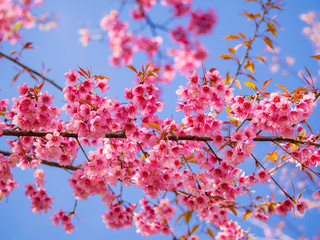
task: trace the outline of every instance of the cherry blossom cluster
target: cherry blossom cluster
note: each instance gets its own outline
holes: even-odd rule
[[[39,93],[37,89],[30,89],[26,83],[18,88],[20,94],[19,98],[13,98],[13,105],[10,111],[7,111],[7,119],[11,119],[13,124],[19,127],[20,129],[29,131],[32,130],[41,130],[57,128],[58,123],[56,120],[57,116],[60,116],[60,110],[56,107],[50,106],[54,97],[54,96],[45,91],[43,93]]]
[[[252,120],[250,123],[257,127],[260,130],[274,134],[277,132],[280,135],[284,137],[293,137],[295,131],[292,126],[298,125],[303,119],[307,119],[309,115],[313,113],[313,109],[316,105],[315,101],[315,96],[312,94],[308,95],[304,95],[301,100],[294,105],[291,101],[287,99],[282,97],[279,93],[272,93],[269,98],[263,100],[258,103],[254,104],[252,112],[255,112]]]
[[[171,204],[167,198],[161,199],[159,204],[156,208],[151,207],[144,196],[139,202],[141,205],[142,210],[134,214],[133,220],[134,219],[137,230],[137,232],[142,234],[144,236],[149,236],[154,235],[160,233],[164,235],[169,235],[173,230],[168,225],[172,218],[175,214],[175,207]]]
[[[257,184],[265,184],[271,180],[270,170],[261,168],[247,175],[239,166],[251,157],[255,139],[265,133],[288,137],[286,127],[293,131],[291,137],[303,130],[299,123],[309,117],[315,106],[315,97],[310,94],[302,94],[299,100],[294,101],[277,93],[273,93],[263,99],[249,100],[242,96],[234,96],[233,89],[224,81],[217,70],[211,69],[201,77],[195,72],[191,72],[187,77],[186,87],[181,85],[177,91],[178,101],[176,111],[182,111],[185,117],[179,122],[169,118],[163,120],[157,115],[164,107],[164,103],[160,101],[160,91],[155,85],[158,67],[137,74],[136,85],[124,90],[124,96],[128,101],[124,103],[100,94],[105,94],[109,87],[107,77],[92,75],[82,69],[77,72],[71,70],[65,74],[67,82],[63,92],[66,103],[62,108],[67,114],[68,122],[63,122],[60,118],[61,112],[59,108],[52,106],[53,96],[39,87],[31,88],[26,84],[18,87],[20,96],[13,99],[13,106],[9,108],[9,100],[0,100],[1,112],[6,112],[6,121],[0,123],[2,134],[5,129],[15,129],[33,131],[47,131],[43,137],[22,136],[17,140],[7,140],[12,153],[9,157],[0,158],[0,194],[6,196],[18,185],[12,178],[11,169],[17,166],[23,169],[39,167],[44,160],[63,168],[74,163],[81,145],[95,147],[77,167],[73,167],[72,177],[68,180],[77,200],[86,200],[90,196],[99,196],[109,210],[102,214],[103,221],[107,223],[107,227],[117,229],[135,226],[144,237],[159,233],[167,235],[174,233],[170,224],[176,209],[168,199],[160,196],[165,192],[177,194],[177,203],[184,207],[202,221],[212,224],[221,230],[216,239],[242,239],[246,234],[236,222],[230,220],[229,212],[235,207],[230,204],[248,192]],[[289,198],[280,203],[269,199],[262,199],[260,203],[271,207],[265,212],[256,205],[252,205],[253,217],[266,222],[273,213],[284,215],[296,208],[302,215],[307,208],[306,202]],[[43,211],[47,213],[51,207],[53,198],[47,196],[44,186],[44,171],[37,168],[34,173],[35,184],[27,184],[25,195],[30,198],[32,211],[39,213]],[[288,144],[281,144],[286,150],[301,161],[309,166],[317,166],[319,161],[319,152],[314,145],[301,146],[294,149]],[[119,185],[127,187],[132,186],[143,189],[145,197],[140,200],[141,210],[134,204],[128,204],[112,189]],[[249,119],[249,123],[229,131],[228,135],[221,135],[226,122],[219,115],[230,106],[230,116],[234,115],[239,120]],[[71,222],[72,212],[68,215],[61,210],[51,217],[54,224],[59,225],[60,220],[66,232],[71,233],[75,227]],[[211,137],[212,147],[204,141],[180,140],[179,136],[187,135],[198,137]],[[121,138],[106,138],[106,134],[126,134]],[[305,137],[305,141],[316,142],[316,138],[311,135]],[[75,134],[79,137],[65,137],[66,133]],[[176,140],[169,140],[172,136],[176,136]],[[158,203],[151,202],[160,197]],[[273,126],[267,123],[272,120]]]
[[[67,233],[71,234],[75,228],[71,221],[71,217],[65,213],[64,213],[62,209],[58,212],[56,211],[53,216],[50,217],[50,218],[55,226],[59,226],[60,220],[61,222],[61,224],[65,231]]]
[[[4,0],[0,2],[0,39],[4,39],[12,43],[14,43],[22,38],[21,32],[20,34],[21,29],[26,28],[26,29],[34,27],[37,20],[37,17],[32,14],[31,12],[33,8],[38,6],[42,4],[43,0],[25,0],[17,2],[13,0]]]
[[[88,178],[83,172],[83,170],[78,170],[73,172],[72,178],[68,180],[70,182],[70,186],[73,190],[73,193],[76,197],[76,199],[86,200],[89,196],[100,195],[102,200],[106,205],[110,205],[115,199],[115,197],[113,193],[111,193],[107,186],[107,184],[102,177],[100,177]]]
[[[159,81],[167,82],[174,78],[174,72],[178,71],[183,74],[196,69],[201,65],[201,61],[205,60],[208,56],[208,52],[200,42],[194,39],[200,35],[209,34],[218,20],[212,8],[206,11],[192,9],[192,0],[176,1],[177,0],[169,1],[165,0],[161,1],[161,5],[166,8],[169,7],[174,7],[173,17],[188,17],[189,20],[186,26],[177,25],[168,30],[167,26],[153,23],[148,14],[156,3],[154,0],[136,0],[137,6],[131,11],[131,15],[134,20],[144,20],[152,30],[154,36],[148,37],[134,33],[129,29],[129,25],[121,21],[116,10],[113,11],[103,17],[100,22],[101,29],[108,32],[109,43],[112,53],[110,59],[111,65],[118,66],[125,64],[129,64],[132,60],[134,53],[138,51],[144,51],[147,55],[149,59],[153,59],[157,53],[159,58],[163,55],[160,50],[160,46],[163,40],[158,31],[168,32],[174,42],[178,43],[179,47],[174,46],[167,49],[167,55],[173,57],[173,65],[171,62],[160,65],[165,70],[160,72],[162,77],[157,79]],[[90,34],[88,29],[83,28],[78,32],[81,36],[80,40],[85,47],[93,38]]]
[[[11,159],[7,158],[4,158],[4,157],[1,153],[0,156],[0,197],[2,198],[3,196],[7,197],[11,191],[12,191],[19,186],[15,180],[13,180],[13,176],[11,170],[15,165],[16,163],[9,160]]]
[[[26,188],[25,195],[32,201],[31,206],[32,211],[35,213],[41,213],[42,209],[45,213],[48,213],[48,210],[53,208],[51,207],[52,203],[53,197],[48,197],[46,190],[41,187],[40,187],[37,189],[35,189],[33,185],[30,183],[24,186]]]
[[[103,222],[107,222],[106,228],[107,227],[108,228],[117,229],[131,227],[132,225],[132,216],[133,212],[136,207],[134,204],[129,206],[124,209],[123,208],[120,204],[113,204],[109,206],[109,211],[102,214]]]

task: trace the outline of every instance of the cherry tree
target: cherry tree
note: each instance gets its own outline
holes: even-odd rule
[[[320,93],[316,85],[316,75],[306,67],[299,73],[293,70],[294,58],[287,56],[284,61],[277,44],[277,36],[282,29],[277,17],[282,15],[284,0],[248,0],[243,3],[242,17],[251,30],[231,32],[222,39],[228,47],[217,55],[229,69],[224,72],[220,66],[210,66],[208,46],[201,42],[213,34],[217,25],[222,25],[213,6],[202,11],[193,0],[146,0],[122,1],[117,8],[101,16],[98,29],[88,26],[79,28],[81,45],[88,47],[98,41],[110,49],[109,62],[120,72],[126,71],[133,74],[134,83],[125,87],[122,92],[123,97],[111,97],[113,79],[106,73],[97,73],[88,67],[80,66],[65,70],[63,82],[51,80],[44,65],[42,70],[37,70],[21,60],[26,52],[34,51],[35,45],[23,37],[23,29],[38,25],[40,29],[49,29],[57,25],[57,18],[46,13],[37,13],[36,9],[43,1],[19,1],[6,0],[0,2],[1,63],[7,61],[15,66],[12,82],[18,89],[17,96],[11,99],[1,98],[0,103],[1,114],[0,135],[6,142],[0,150],[0,199],[11,202],[9,196],[19,188],[23,188],[33,213],[47,215],[55,226],[62,227],[66,233],[73,234],[82,224],[80,219],[86,219],[77,208],[89,198],[99,198],[105,207],[101,214],[102,221],[108,229],[135,228],[137,233],[143,236],[163,235],[169,239],[254,239],[255,233],[247,224],[262,228],[267,238],[289,238],[285,230],[272,231],[276,217],[303,216],[319,206],[320,193],[319,182],[320,143],[317,125],[309,123],[309,119],[317,116],[317,103]],[[71,173],[65,184],[71,188],[74,204],[67,209],[53,203],[61,197],[47,187],[50,181],[54,183],[55,179],[45,177],[48,168]],[[315,52],[312,56],[314,62],[319,61],[319,22],[315,11],[299,16],[308,25],[302,31],[313,43]],[[168,104],[163,97],[162,84],[173,84],[181,75],[185,81],[176,89],[175,117],[167,112]],[[299,85],[290,87],[287,81],[281,84],[274,79],[278,70],[286,71],[286,79],[297,78]],[[34,177],[22,187],[15,177],[19,170],[26,170]],[[134,200],[126,195],[125,191],[135,191],[139,200]],[[143,56],[143,66],[135,63],[136,56]],[[270,71],[263,71],[260,64],[269,65]],[[33,81],[21,83],[21,79],[30,76]],[[10,43],[16,50],[9,52],[5,50]],[[161,11],[161,18],[155,20],[155,11]],[[58,94],[64,102],[56,105]]]

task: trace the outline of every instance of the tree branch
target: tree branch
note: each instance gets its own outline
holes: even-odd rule
[[[305,145],[311,145],[315,146],[319,148],[320,147],[320,143],[310,142],[312,141],[306,141],[290,138],[284,138],[280,136],[259,136],[254,138],[253,137],[253,141],[258,142],[288,142],[297,144],[297,143]],[[12,130],[4,129],[2,136],[27,136],[40,137],[44,137],[48,134],[52,134],[52,131],[34,131],[16,130]],[[207,142],[208,141],[212,141],[212,138],[205,136],[202,137],[189,135],[169,135],[166,139],[176,141],[180,140],[201,141]],[[110,132],[105,134],[105,138],[127,138],[125,132],[121,131],[116,132]],[[78,134],[65,131],[60,132],[60,136],[66,137],[79,138]]]
[[[258,30],[260,28],[261,24],[264,20],[264,18],[267,13],[269,9],[264,7],[264,11],[261,17],[260,18],[259,22],[256,24],[256,28],[252,38],[251,38],[249,42],[245,53],[241,61],[238,66],[235,76],[234,76],[230,85],[230,88],[233,85],[236,80],[237,77],[240,73],[240,71],[243,65],[245,60],[247,59],[249,55],[249,51],[251,48],[251,46],[257,36]]]
[[[43,164],[49,166],[65,169],[72,170],[72,171],[81,169],[82,168],[70,165],[63,165],[63,166],[58,163],[45,160],[41,160],[41,164]],[[12,152],[4,151],[0,150],[0,153],[4,155],[5,156],[9,156],[13,154]],[[33,159],[30,157],[28,157],[28,159]]]
[[[273,177],[269,174],[272,180],[279,188],[285,195],[287,197],[294,202],[294,198],[289,195],[280,185]],[[266,170],[266,169],[252,153],[251,155],[259,166],[263,169]]]
[[[58,89],[62,91],[64,89],[61,87],[52,80],[51,80],[44,76],[40,73],[30,68],[24,64],[21,63],[17,60],[1,52],[0,53],[0,57],[3,57],[18,65],[24,69],[25,69],[29,72],[34,74],[43,79],[43,80],[48,82],[54,86]]]
[[[297,161],[305,168],[306,168],[312,172],[319,177],[320,177],[320,173],[316,172],[311,168],[305,164],[291,153],[287,150],[281,146],[281,145],[276,142],[273,142],[278,146],[284,151]]]

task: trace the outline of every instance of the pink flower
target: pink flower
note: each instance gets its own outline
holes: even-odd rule
[[[304,202],[299,202],[296,206],[298,211],[302,214],[304,214],[305,210],[309,208],[308,207],[306,203]]]
[[[69,72],[64,74],[64,76],[68,79],[66,83],[66,85],[68,85],[72,83],[72,84],[76,84],[79,77],[79,74],[75,74],[74,70],[71,69]]]
[[[257,181],[258,180],[260,184],[263,184],[268,181],[271,177],[269,174],[269,172],[266,168],[266,170],[261,169],[257,172],[256,177]]]

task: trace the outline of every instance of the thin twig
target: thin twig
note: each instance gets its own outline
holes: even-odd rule
[[[241,61],[238,66],[235,76],[234,76],[232,81],[230,85],[230,88],[233,85],[236,80],[237,77],[240,73],[240,71],[244,62],[248,57],[249,53],[249,51],[251,48],[251,46],[257,36],[258,30],[260,28],[261,24],[264,20],[264,18],[267,13],[269,9],[268,8],[264,8],[264,11],[259,21],[256,25],[255,31],[252,38],[251,38],[249,42],[245,53]]]
[[[294,202],[294,198],[289,195],[280,185],[271,175],[270,176],[273,181],[288,198]],[[266,170],[266,169],[252,153],[251,155],[259,166],[265,170]]]
[[[320,147],[320,143],[310,142],[312,141],[306,141],[290,138],[284,138],[280,136],[258,136],[254,138],[253,137],[253,141],[260,142],[284,142],[297,143],[305,145],[311,145],[315,146],[319,148]],[[36,131],[14,130],[10,130],[7,129],[3,130],[3,136],[25,136],[44,137],[48,134],[52,134],[54,132],[50,131]],[[209,137],[205,136],[202,137],[189,135],[171,135],[166,138],[169,140],[177,141],[179,140],[202,141],[206,142],[207,141],[212,141],[213,139]],[[106,133],[104,137],[109,139],[116,138],[126,138],[126,135],[124,131],[120,131],[118,132],[112,132]],[[78,138],[78,134],[65,131],[61,131],[59,136],[66,137]]]
[[[285,165],[291,161],[288,160],[284,162],[270,170],[269,172],[270,176],[272,174],[277,170],[281,168]]]
[[[149,154],[145,152],[143,148],[141,146],[139,142],[137,142],[137,146],[138,145],[140,149],[143,153],[146,159],[147,157],[148,159]]]
[[[63,165],[63,166],[58,163],[45,160],[41,160],[41,164],[47,165],[48,166],[60,168],[74,171],[77,170],[81,169],[82,168],[70,165]],[[9,156],[13,154],[12,152],[11,152],[0,150],[0,153],[4,155],[5,156]],[[30,159],[32,158],[27,156],[28,159]]]
[[[308,166],[302,162],[300,161],[302,160],[300,160],[291,153],[284,148],[279,144],[277,142],[273,142],[278,146],[284,151],[297,161],[305,168],[306,168],[312,172],[319,177],[320,177],[320,174],[316,172]]]
[[[88,162],[91,162],[88,157],[81,144],[78,138],[75,139],[77,140],[79,147],[80,145],[80,147]]]
[[[219,157],[218,157],[208,142],[206,141],[207,146],[208,146],[211,151],[215,156],[216,158],[219,162],[219,163],[223,160]]]
[[[63,89],[62,87],[57,84],[52,80],[51,80],[44,76],[40,73],[32,69],[24,64],[23,64],[17,60],[1,52],[0,51],[0,56],[5,58],[18,65],[24,69],[28,70],[27,71],[32,73],[43,79],[43,80],[48,82],[54,86],[58,89],[62,91]]]

